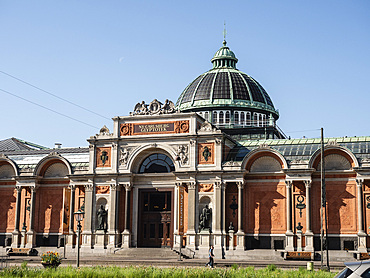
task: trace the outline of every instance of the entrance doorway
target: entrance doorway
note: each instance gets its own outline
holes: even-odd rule
[[[173,230],[172,219],[173,221],[172,204],[172,191],[168,191],[140,190],[139,219],[138,247],[172,247]]]

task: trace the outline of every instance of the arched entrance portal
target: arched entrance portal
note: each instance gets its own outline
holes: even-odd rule
[[[154,188],[146,189],[139,189],[139,210],[138,233],[138,247],[172,247],[173,237],[173,188]],[[161,154],[153,154],[145,158],[139,169],[139,174],[168,173],[174,171],[174,165],[171,159],[167,155]]]

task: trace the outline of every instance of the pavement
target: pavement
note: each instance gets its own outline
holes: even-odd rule
[[[145,266],[168,267],[204,267],[208,259],[187,259],[183,258],[181,262],[178,258],[131,258],[116,256],[95,256],[85,255],[80,257],[80,266],[123,266],[121,267],[130,266]],[[263,268],[269,265],[273,264],[282,269],[297,269],[301,267],[307,268],[307,261],[295,260],[274,261],[262,260],[257,260],[249,261],[241,260],[221,259],[215,258],[215,267],[230,267],[235,264],[242,267],[247,267],[252,266],[256,268]],[[2,259],[6,261],[1,263],[0,267],[11,266],[19,266],[26,261],[28,266],[37,267],[41,267],[41,260],[39,256],[3,256]],[[71,255],[62,260],[61,266],[76,266],[76,256]],[[329,263],[331,271],[336,271],[341,270],[344,266],[343,262],[337,261],[333,261]],[[320,269],[321,265],[321,261],[313,261],[314,269]]]

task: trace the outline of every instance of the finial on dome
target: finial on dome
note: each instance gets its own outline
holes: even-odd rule
[[[226,33],[227,35],[226,26],[226,21],[224,21],[224,27],[223,34],[224,38],[223,45],[226,46]]]

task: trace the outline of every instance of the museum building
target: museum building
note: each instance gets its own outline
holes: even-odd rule
[[[216,256],[230,257],[247,255],[250,250],[276,250],[286,252],[302,251],[314,253],[320,251],[321,165],[321,139],[289,139],[277,125],[279,114],[267,92],[255,79],[235,68],[238,60],[225,42],[212,58],[212,69],[200,75],[185,88],[175,104],[170,100],[138,103],[130,115],[114,117],[112,133],[105,125],[98,133],[88,139],[88,146],[83,148],[62,148],[58,144],[52,150],[14,138],[0,140],[0,245],[6,248],[66,247],[70,252],[76,248],[76,223],[72,214],[77,211],[84,212],[82,235],[82,252],[111,253],[120,249],[136,247],[181,247],[199,257],[206,255],[210,244],[214,244]],[[324,162],[326,189],[326,205],[328,220],[328,250],[344,250],[360,254],[368,251],[370,227],[370,137],[324,138]]]

